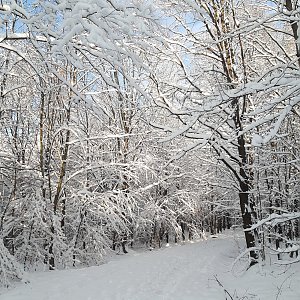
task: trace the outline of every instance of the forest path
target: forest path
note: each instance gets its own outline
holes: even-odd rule
[[[226,299],[223,288],[219,286],[214,276],[226,287],[233,297],[237,291],[238,297],[248,296],[243,299],[256,299],[275,300],[278,293],[276,289],[290,273],[283,273],[284,277],[261,276],[258,272],[258,268],[254,268],[246,273],[231,272],[231,265],[237,255],[239,241],[231,236],[221,235],[217,238],[183,245],[172,246],[158,250],[139,253],[133,251],[128,255],[123,255],[101,266],[78,269],[30,274],[30,284],[22,284],[11,290],[0,295],[0,300],[111,300],[115,299],[134,300],[176,300],[192,300],[196,299],[211,300]],[[285,294],[282,299],[300,300],[300,294],[294,295],[300,283],[300,277],[291,277],[285,281],[288,281],[289,289],[283,284],[281,294]]]

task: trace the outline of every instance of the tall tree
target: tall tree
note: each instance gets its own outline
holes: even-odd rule
[[[224,100],[220,95],[234,89],[240,84],[247,81],[248,73],[245,61],[246,55],[243,42],[240,36],[233,37],[232,34],[238,26],[237,13],[238,8],[235,8],[232,1],[219,0],[221,1],[198,1],[193,4],[189,2],[183,5],[176,3],[173,10],[174,14],[169,17],[178,21],[169,39],[171,46],[169,51],[174,55],[173,65],[175,70],[179,73],[179,82],[183,85],[178,88],[155,78],[154,80],[161,97],[159,104],[169,111],[181,122],[181,129],[171,129],[173,136],[181,135],[196,140],[194,147],[211,147],[214,151],[217,159],[223,162],[233,175],[234,181],[237,185],[241,213],[244,229],[250,228],[255,217],[254,204],[249,195],[251,188],[251,155],[246,145],[248,136],[244,133],[245,113],[249,106],[249,99],[245,96],[234,96]],[[255,263],[257,256],[255,249],[255,240],[253,232],[245,231],[246,244],[250,251],[251,263]],[[208,86],[204,88],[203,83]],[[176,97],[177,93],[181,98]],[[203,73],[203,68],[207,68]]]

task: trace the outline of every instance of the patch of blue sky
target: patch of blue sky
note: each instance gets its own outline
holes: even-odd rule
[[[189,29],[191,32],[196,33],[197,33],[203,30],[204,26],[204,23],[197,18],[194,13],[190,12],[189,12],[185,14],[185,24]]]
[[[182,19],[184,23],[183,25],[179,25],[177,29],[179,33],[184,34],[188,34],[187,31],[194,33],[192,34],[197,34],[202,32],[205,30],[205,26],[203,22],[197,18],[197,15],[193,12],[185,12],[182,17]],[[192,55],[188,53],[184,53],[180,55],[181,57],[182,62],[185,66],[186,67],[186,71],[189,72],[192,61]],[[193,47],[192,42],[188,41],[184,43],[186,47],[189,48]]]
[[[187,12],[180,16],[181,21],[183,22],[179,22],[178,20],[179,19],[174,16],[169,16],[161,15],[160,18],[160,23],[167,28],[171,28],[179,33],[183,34],[187,32],[187,30],[189,30],[194,33],[198,33],[199,32],[203,29],[204,25],[201,21],[197,19],[193,13],[189,12]]]

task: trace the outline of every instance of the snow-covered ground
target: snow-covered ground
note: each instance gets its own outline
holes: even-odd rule
[[[245,272],[245,261],[238,262],[232,269],[232,264],[237,256],[242,243],[241,239],[228,234],[195,243],[187,243],[183,245],[176,245],[158,250],[143,252],[136,252],[132,251],[126,255],[120,255],[106,264],[95,267],[29,274],[30,283],[24,284],[19,284],[11,290],[0,290],[0,300],[100,300],[111,299],[142,300],[146,299],[157,300],[161,299],[184,300],[192,299],[214,300],[223,299],[300,300],[300,264],[295,264],[286,268],[280,267],[265,267],[262,271],[257,265]],[[223,290],[226,289],[230,296]]]

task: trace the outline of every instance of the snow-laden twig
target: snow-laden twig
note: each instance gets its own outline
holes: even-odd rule
[[[234,300],[234,299],[228,291],[224,286],[219,280],[215,274],[214,277],[219,286],[223,288],[225,295],[227,295],[231,298],[230,299]],[[227,300],[227,297],[226,298]]]
[[[279,287],[277,287],[278,291],[276,295],[276,300],[278,300],[280,295],[282,294],[282,289],[285,282],[295,274],[296,273],[293,273],[291,274],[284,279],[282,283],[281,283]]]
[[[300,219],[300,214],[299,212],[296,212],[292,213],[285,213],[280,215],[274,213],[254,224],[249,228],[248,228],[243,231],[251,231],[265,224],[270,225],[273,227],[278,224],[280,223],[284,223],[292,220],[299,219]]]

